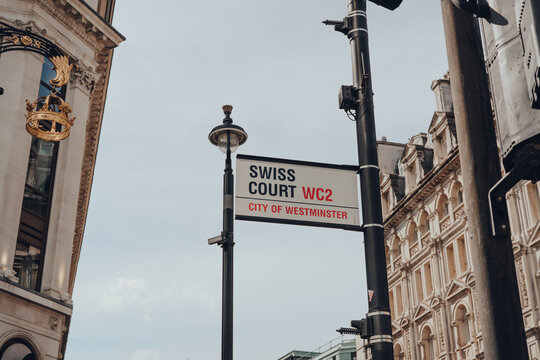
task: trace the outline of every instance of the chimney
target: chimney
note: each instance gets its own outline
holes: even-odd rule
[[[449,75],[448,73],[441,79],[432,81],[431,89],[434,93],[436,100],[436,111],[443,112],[453,112],[453,105],[451,93],[451,88]]]

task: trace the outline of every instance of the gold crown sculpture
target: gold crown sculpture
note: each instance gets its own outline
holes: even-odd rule
[[[54,69],[56,72],[56,78],[49,80],[53,88],[50,95],[40,97],[31,103],[26,99],[27,116],[26,114],[26,129],[30,134],[40,139],[50,141],[59,141],[68,137],[70,133],[70,129],[74,122],[75,118],[69,118],[69,115],[72,111],[70,105],[61,98],[56,95],[56,87],[61,87],[65,85],[69,82],[69,74],[74,64],[69,65],[69,61],[66,56],[50,58],[54,65]],[[60,125],[59,130],[56,125]]]

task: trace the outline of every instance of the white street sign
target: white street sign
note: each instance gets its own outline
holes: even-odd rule
[[[357,171],[357,167],[290,160],[244,155],[238,155],[236,163],[236,219],[339,228],[358,230],[360,226],[359,221]]]

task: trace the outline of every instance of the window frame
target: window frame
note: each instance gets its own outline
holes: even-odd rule
[[[25,288],[40,292],[42,283],[43,271],[51,213],[59,150],[59,142],[54,142],[51,158],[48,190],[48,194],[27,183],[28,172],[30,167],[31,148],[28,156],[27,169],[25,179],[24,190],[45,198],[47,202],[45,209],[44,214],[39,214],[29,208],[24,206],[25,196],[23,198],[23,202],[21,206],[21,212],[17,237],[17,245],[31,246],[40,250],[37,273],[35,283],[30,286],[22,285],[20,280],[21,274],[17,273],[19,280],[19,284]],[[47,96],[42,91],[43,87],[46,90],[50,91],[54,88],[47,81],[50,79],[43,79],[49,72],[45,70],[47,66],[53,66],[52,62],[45,57],[38,89],[38,96]],[[67,86],[65,85],[57,91],[57,96],[65,99],[66,95]],[[38,221],[43,223],[40,229],[32,226],[32,222],[36,223]],[[32,137],[31,143],[37,138]],[[43,144],[36,144],[41,148]],[[43,142],[50,142],[43,140],[37,140]],[[33,234],[29,232],[35,231]]]

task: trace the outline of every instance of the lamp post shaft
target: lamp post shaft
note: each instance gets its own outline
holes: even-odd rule
[[[350,40],[352,53],[353,73],[353,82],[358,99],[355,117],[356,123],[361,191],[362,214],[364,226],[365,256],[368,291],[370,295],[368,316],[372,326],[372,335],[369,340],[373,360],[393,360],[393,350],[391,334],[391,323],[389,303],[382,213],[375,125],[368,42],[366,6],[366,0],[349,0],[348,13],[350,27],[347,35]]]
[[[234,180],[231,157],[230,145],[230,133],[228,133],[228,139],[227,156],[225,162],[224,178],[223,197],[223,241],[222,246],[223,250],[222,289],[222,360],[233,360],[233,253],[234,243],[233,232],[234,216],[233,212]]]
[[[511,238],[503,235],[494,237],[491,232],[488,195],[490,190],[501,177],[500,160],[498,154],[488,82],[477,21],[472,15],[459,9],[449,0],[442,0],[441,3],[455,116],[455,124],[458,140],[463,182],[463,189],[467,204],[466,209],[469,241],[473,263],[476,289],[478,294],[477,317],[482,328],[484,358],[493,360],[510,359],[520,360],[528,358],[527,342],[524,326]],[[504,202],[504,214],[507,210]]]

